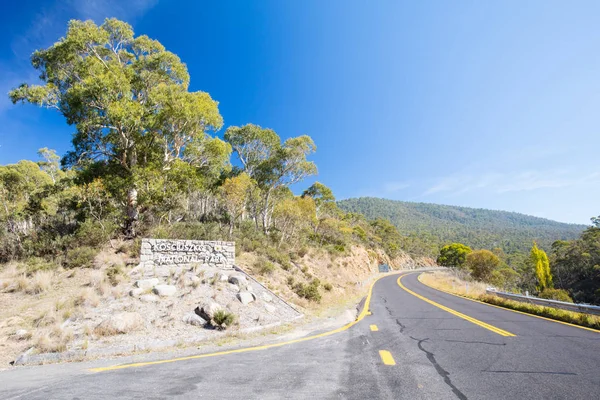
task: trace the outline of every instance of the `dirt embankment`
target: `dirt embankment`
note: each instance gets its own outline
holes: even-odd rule
[[[20,354],[28,350],[32,353],[54,353],[69,352],[89,356],[156,348],[162,345],[183,346],[222,336],[224,326],[230,332],[245,332],[289,322],[299,316],[294,309],[308,316],[325,315],[338,312],[351,301],[363,295],[369,280],[378,274],[378,263],[384,262],[396,269],[406,269],[428,264],[429,260],[416,261],[405,255],[391,260],[381,253],[355,246],[342,255],[330,254],[326,251],[312,249],[288,265],[273,264],[274,268],[263,268],[264,259],[253,253],[243,253],[238,256],[237,265],[252,276],[245,278],[243,272],[186,270],[175,276],[167,276],[151,282],[136,270],[134,261],[108,248],[96,258],[95,268],[41,271],[26,276],[27,266],[13,263],[0,267],[0,368],[4,368]],[[226,319],[230,313],[235,320]]]

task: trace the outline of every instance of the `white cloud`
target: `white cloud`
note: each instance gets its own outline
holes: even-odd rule
[[[500,194],[510,192],[528,191],[552,188],[564,188],[579,185],[586,185],[600,182],[600,173],[596,172],[588,174],[582,175],[575,172],[563,170],[543,171],[529,171],[505,173],[493,172],[485,173],[481,175],[463,174],[457,174],[449,176],[436,180],[423,194],[424,196],[439,193],[444,193],[448,195],[457,195],[474,191],[485,191]]]
[[[388,182],[384,184],[384,191],[388,193],[394,193],[402,190],[411,186],[407,183],[403,182]]]

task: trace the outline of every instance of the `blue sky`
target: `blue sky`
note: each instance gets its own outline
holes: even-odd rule
[[[132,24],[136,33],[156,38],[188,64],[192,90],[208,91],[219,103],[226,126],[251,122],[275,129],[282,137],[311,134],[319,150],[312,158],[319,166],[318,180],[332,187],[338,198],[368,196],[516,211],[566,222],[588,223],[591,216],[600,214],[600,166],[597,153],[600,143],[600,45],[600,2],[528,1],[291,1],[162,1],[158,0],[102,1],[25,1],[5,3],[0,18],[0,92],[5,93],[22,82],[37,79],[28,59],[33,50],[50,45],[64,34],[69,18],[101,20],[112,15]],[[35,158],[37,148],[48,146],[62,154],[69,149],[72,130],[56,112],[23,105],[12,106],[5,95],[0,97],[0,164]]]

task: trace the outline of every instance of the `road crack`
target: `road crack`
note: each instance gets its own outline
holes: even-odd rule
[[[435,358],[435,355],[431,352],[427,351],[423,346],[423,342],[427,341],[430,338],[421,339],[415,338],[411,336],[409,337],[417,342],[418,348],[426,354],[427,359],[431,362],[434,367],[436,371],[443,379],[446,384],[451,388],[453,393],[461,400],[467,400],[466,395],[461,392],[451,381],[449,372],[443,369],[439,364]]]

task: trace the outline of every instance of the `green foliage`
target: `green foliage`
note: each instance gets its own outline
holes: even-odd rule
[[[324,285],[323,283],[323,288],[327,291],[331,291],[333,288],[333,286],[329,283],[325,283]]]
[[[501,265],[501,261],[495,254],[488,250],[478,250],[472,252],[467,255],[465,265],[469,270],[473,278],[480,281],[489,282],[492,277],[492,273]]]
[[[442,266],[451,267],[461,268],[465,263],[467,255],[472,252],[471,248],[460,243],[453,243],[445,246],[440,250],[440,254],[437,259],[437,263]]]
[[[221,329],[225,329],[233,325],[236,320],[236,316],[232,313],[225,310],[217,310],[213,315],[213,320],[217,328]]]
[[[600,318],[594,317],[587,315],[559,309],[504,299],[497,296],[486,295],[479,298],[479,299],[485,302],[499,306],[508,308],[519,311],[524,312],[578,325],[589,327],[595,329],[600,330]]]
[[[64,262],[64,266],[67,268],[88,268],[92,266],[94,258],[98,252],[96,249],[86,246],[80,247],[68,250]]]
[[[298,283],[294,285],[294,289],[295,293],[299,296],[318,303],[321,301],[322,297],[319,291],[319,287],[320,283],[318,280],[313,280],[310,284]]]
[[[551,271],[554,278],[554,283],[557,288],[568,290],[576,302],[600,304],[600,228],[596,226],[591,226],[578,239],[571,241],[557,241],[552,245],[551,260]]]
[[[566,302],[573,303],[573,299],[569,295],[567,291],[562,289],[546,288],[536,296],[545,299],[554,300]]]
[[[261,257],[255,262],[255,267],[259,274],[264,275],[272,274],[276,269],[276,265],[271,262]]]
[[[57,269],[59,265],[57,263],[38,257],[31,257],[25,261],[25,269],[27,276],[31,276],[39,271],[44,271],[53,270]]]
[[[403,237],[414,235],[417,240],[407,244],[415,246],[416,251],[428,250],[428,256],[435,256],[444,243],[463,243],[472,248],[489,248],[499,247],[509,254],[519,251],[528,252],[532,241],[536,240],[542,248],[550,248],[551,243],[559,238],[566,240],[575,239],[586,227],[582,225],[567,224],[516,213],[472,208],[422,203],[415,203],[365,197],[338,201],[337,205],[346,212],[362,213],[369,219],[383,218],[392,222]],[[402,249],[412,254],[417,254],[403,245]]]

